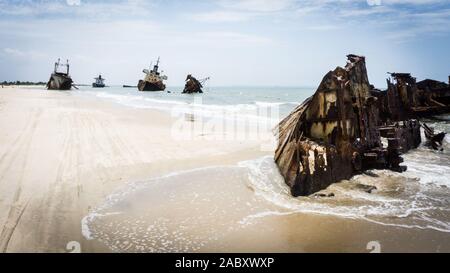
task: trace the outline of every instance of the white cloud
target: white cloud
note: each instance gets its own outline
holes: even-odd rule
[[[418,5],[423,5],[441,3],[445,3],[449,1],[447,0],[381,0],[381,4],[399,4]]]
[[[65,16],[69,15],[96,18],[102,18],[109,17],[113,18],[119,16],[148,16],[154,6],[154,2],[152,1],[130,0],[114,1],[100,1],[96,2],[92,1],[86,2],[79,0],[51,1],[22,1],[12,2],[4,0],[0,0],[0,14],[6,15],[23,16]]]
[[[386,6],[380,6],[382,5],[378,6],[374,6],[369,8],[354,8],[344,9],[339,12],[339,16],[344,17],[360,17],[374,15],[384,14],[384,15],[388,13],[394,13],[397,11],[396,10],[390,7]]]
[[[19,50],[10,48],[5,48],[4,47],[3,52],[9,55],[22,57],[25,56],[25,53]]]
[[[77,6],[81,5],[81,0],[66,0],[66,3],[71,6]]]
[[[307,29],[317,31],[328,31],[340,29],[340,26],[336,25],[313,25],[315,26],[310,26],[306,27]]]
[[[262,46],[274,43],[271,39],[264,37],[236,32],[217,31],[219,32],[200,32],[195,35],[204,41],[201,43],[207,42],[211,42],[217,45],[228,46],[242,47],[247,46]]]
[[[245,12],[221,11],[214,11],[210,12],[200,13],[189,15],[189,18],[194,19],[192,20],[203,22],[240,22],[247,21],[251,18],[257,15],[254,14]]]
[[[297,1],[293,0],[223,0],[219,2],[223,7],[241,10],[259,12],[271,12],[285,10],[293,5]]]
[[[207,12],[201,12],[188,15],[191,19],[202,22],[241,22],[248,21],[255,18],[264,16],[273,15],[274,13],[286,11],[294,5],[296,1],[294,0],[218,0],[218,9]]]
[[[45,58],[46,56],[46,54],[40,52],[34,51],[26,51],[14,48],[11,48],[7,47],[2,49],[4,54],[14,58],[23,58],[36,59]]]

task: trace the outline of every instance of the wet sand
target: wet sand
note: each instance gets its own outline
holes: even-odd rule
[[[348,199],[340,193],[339,188],[363,195],[368,193],[346,187],[351,184],[360,185],[355,181],[349,181],[328,190],[337,193],[333,199],[308,197],[292,200],[287,191],[271,189],[264,193],[260,191],[264,186],[254,184],[248,181],[245,167],[220,166],[178,173],[166,177],[135,183],[133,187],[126,187],[118,190],[105,202],[85,219],[84,227],[88,237],[101,241],[116,252],[306,252],[369,252],[374,250],[368,246],[370,242],[378,242],[382,252],[449,252],[450,248],[448,231],[444,232],[431,228],[415,227],[413,214],[406,216],[390,212],[380,212],[371,219],[361,219],[355,211],[359,209],[363,212],[364,208],[357,206],[368,206],[372,209],[383,209],[382,205],[357,204],[357,199]],[[271,197],[263,196],[270,192]],[[340,212],[342,216],[333,215]]]
[[[379,213],[370,218],[364,218],[373,208],[384,210],[383,203],[404,205],[404,211],[417,210],[415,203],[404,204],[396,199],[408,193],[408,198],[419,185],[413,179],[407,188],[404,177],[383,176],[385,184],[379,185],[380,193],[372,196],[354,187],[361,182],[371,184],[374,180],[367,176],[329,188],[337,197],[322,201],[312,197],[304,199],[291,199],[279,179],[271,179],[277,184],[262,184],[252,179],[260,177],[251,170],[273,171],[273,166],[259,165],[250,169],[245,163],[265,156],[270,159],[271,152],[262,152],[258,141],[233,140],[225,141],[209,140],[204,134],[187,141],[174,140],[171,133],[176,119],[166,113],[145,109],[133,109],[93,98],[86,98],[66,92],[51,92],[35,89],[5,89],[0,90],[0,252],[67,252],[67,242],[78,241],[83,252],[304,252],[369,252],[366,245],[371,241],[378,241],[385,252],[450,252],[450,233],[444,228],[449,222],[448,206],[445,202],[438,218],[443,222],[428,228],[427,222],[413,214],[402,216],[403,210],[392,210],[391,214]],[[449,197],[446,188],[442,198]],[[355,194],[362,198],[354,199]]]
[[[81,220],[94,207],[101,203],[113,190],[130,182],[162,175],[175,171],[247,159],[259,153],[255,143],[235,142],[212,143],[201,136],[187,143],[173,141],[171,137],[171,129],[174,119],[167,114],[156,111],[133,109],[98,100],[78,97],[68,92],[52,92],[36,89],[2,88],[0,95],[0,252],[65,252],[67,243],[71,241],[81,242],[82,251],[91,252],[110,251],[100,243],[85,240],[81,232]]]

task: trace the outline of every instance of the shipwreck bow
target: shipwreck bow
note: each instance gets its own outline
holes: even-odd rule
[[[405,171],[407,167],[399,165],[403,162],[400,154],[418,146],[421,142],[419,121],[412,119],[407,119],[390,122],[390,112],[382,113],[385,93],[374,89],[369,82],[366,69],[365,57],[354,55],[347,55],[348,61],[344,68],[338,67],[326,74],[314,95],[306,100],[278,125],[279,145],[275,153],[275,160],[285,180],[294,196],[309,195],[326,188],[331,184],[351,177],[368,169],[388,169],[400,172]]]

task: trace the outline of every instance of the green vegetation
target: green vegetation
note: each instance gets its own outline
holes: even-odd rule
[[[24,86],[29,85],[44,85],[47,83],[43,82],[31,82],[27,81],[23,82],[19,81],[11,82],[4,81],[0,83],[0,84],[4,86],[19,85],[20,87],[20,85]]]

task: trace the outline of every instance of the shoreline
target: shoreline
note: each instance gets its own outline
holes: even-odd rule
[[[238,163],[271,155],[271,152],[261,152],[259,141],[224,141],[210,140],[201,135],[187,141],[173,141],[171,129],[176,119],[165,112],[151,109],[137,109],[111,102],[104,99],[75,96],[70,93],[35,89],[0,89],[0,159],[0,252],[70,252],[65,248],[70,241],[80,242],[82,252],[103,252],[140,250],[111,242],[103,243],[98,240],[87,240],[82,233],[82,219],[99,209],[111,195],[140,183],[147,183],[143,190],[123,197],[119,202],[113,203],[111,212],[122,211],[121,215],[108,215],[92,223],[98,230],[96,236],[104,235],[109,239],[116,230],[125,232],[117,236],[118,240],[129,240],[128,228],[141,228],[147,225],[134,223],[152,221],[162,216],[172,219],[166,229],[170,231],[177,222],[187,218],[185,214],[200,211],[192,219],[201,221],[183,234],[185,239],[197,232],[226,231],[226,226],[214,225],[223,223],[249,222],[223,234],[218,241],[209,241],[187,250],[200,252],[369,252],[366,245],[371,241],[379,241],[386,252],[450,252],[449,235],[445,232],[384,225],[361,219],[353,219],[330,215],[285,210],[258,198],[257,189],[244,178],[248,176]],[[169,248],[156,241],[159,251],[184,248]],[[174,173],[178,174],[168,179],[162,177]],[[192,193],[204,198],[199,200]]]
[[[183,144],[171,141],[170,127],[174,120],[170,115],[156,110],[143,109],[135,109],[103,100],[84,98],[65,92],[46,91],[15,88],[7,89],[0,90],[0,125],[2,129],[0,153],[0,195],[1,201],[0,224],[3,231],[0,236],[0,246],[8,252],[65,252],[66,244],[71,241],[82,241],[88,251],[106,251],[95,243],[84,240],[80,230],[81,220],[96,205],[115,189],[132,181],[142,180],[172,172],[223,163],[229,163],[252,158],[249,154],[259,154],[256,143],[227,143],[221,146],[214,142],[206,146],[201,137]],[[37,227],[33,235],[27,227]]]

